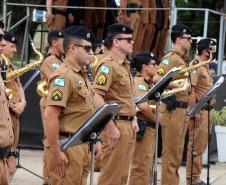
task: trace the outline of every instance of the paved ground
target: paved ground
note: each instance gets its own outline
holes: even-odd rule
[[[24,167],[41,176],[42,174],[42,158],[43,152],[39,150],[21,150],[20,164]],[[18,168],[12,179],[10,184],[13,185],[40,185],[42,184],[42,180],[40,178],[33,175],[25,170],[21,168]],[[211,185],[226,185],[226,163],[217,163],[213,165],[212,164],[210,170],[210,174],[211,178],[210,179]],[[185,169],[186,168],[182,167],[180,168],[180,172],[181,180],[180,185],[185,185]],[[204,168],[202,176],[204,180],[206,177],[206,168],[205,170]],[[95,180],[94,185],[97,185],[96,181],[99,173],[95,173]],[[158,177],[160,177],[160,170],[161,166],[159,164],[158,166]]]

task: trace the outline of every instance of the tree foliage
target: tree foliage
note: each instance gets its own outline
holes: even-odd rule
[[[187,25],[192,29],[194,36],[202,36],[203,34],[204,22],[205,16],[205,12],[203,11],[192,11],[188,10],[190,11],[179,11],[178,14],[178,22],[182,22]],[[179,9],[180,7],[187,8],[201,8],[205,9],[206,8],[214,10],[217,10],[224,7],[219,7],[223,5],[223,0],[176,0],[176,5]],[[219,33],[220,20],[220,16],[212,13],[209,14],[208,25],[208,29],[207,36],[209,37],[218,39]]]

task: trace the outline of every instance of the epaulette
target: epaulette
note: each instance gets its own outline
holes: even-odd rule
[[[167,58],[177,53],[173,51],[170,51],[166,53],[165,54],[162,60]]]

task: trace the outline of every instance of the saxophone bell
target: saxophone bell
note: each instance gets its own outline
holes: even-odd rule
[[[45,80],[43,81],[39,81],[37,84],[37,90],[36,90],[38,95],[41,97],[46,97],[48,94],[48,85],[46,81]]]

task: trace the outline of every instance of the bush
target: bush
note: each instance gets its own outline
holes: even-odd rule
[[[226,126],[226,106],[224,106],[221,110],[217,111],[214,111],[214,116],[213,119],[214,117],[214,122],[216,125],[225,126]]]

